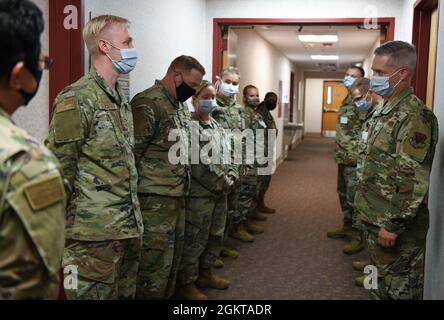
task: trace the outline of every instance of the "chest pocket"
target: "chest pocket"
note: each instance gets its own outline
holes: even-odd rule
[[[372,134],[372,141],[369,142],[375,147],[389,154],[393,154],[396,153],[396,140],[397,134],[401,125],[407,117],[407,114],[401,113],[393,116],[388,119],[381,119],[376,125],[374,134]]]
[[[117,135],[117,129],[122,133],[123,126],[120,120],[120,116],[119,116],[117,107],[111,103],[101,104],[99,107],[95,117],[94,126],[94,131],[98,137],[103,137],[109,139],[110,132],[115,132],[116,138],[120,138]]]

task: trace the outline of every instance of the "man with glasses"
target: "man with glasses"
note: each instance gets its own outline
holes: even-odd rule
[[[135,96],[131,103],[133,111],[135,131],[135,154],[139,178],[138,191],[141,204],[144,227],[143,244],[141,262],[137,284],[137,299],[166,299],[172,296],[175,290],[176,280],[183,251],[185,220],[185,200],[189,190],[190,170],[187,154],[188,147],[186,141],[190,137],[191,115],[185,102],[196,93],[195,89],[200,85],[205,74],[205,69],[195,58],[188,56],[180,56],[172,62],[164,78],[157,82],[151,87]],[[185,157],[175,163],[176,152],[174,150],[178,143],[182,146],[181,151]],[[176,135],[180,142],[176,142]]]
[[[65,240],[65,204],[66,198],[64,185],[58,161],[51,152],[24,131],[13,124],[11,116],[20,106],[27,105],[37,93],[43,70],[50,65],[51,60],[41,54],[40,36],[44,27],[42,13],[36,5],[26,0],[0,0],[0,40],[2,47],[0,54],[0,228],[0,299],[57,299],[60,279],[59,275]]]
[[[136,65],[137,57],[129,31],[129,21],[120,17],[106,15],[94,18],[85,27],[83,35],[87,47],[92,57],[92,68],[86,76],[63,90],[56,99],[47,144],[60,160],[70,188],[67,210],[67,241],[63,261],[63,267],[77,270],[78,278],[77,287],[64,288],[68,299],[86,299],[93,300],[116,299],[131,299],[135,297],[137,271],[140,258],[141,238],[143,227],[139,203],[137,197],[137,173],[133,152],[134,143],[133,120],[129,103],[117,82],[120,75],[130,73]]]

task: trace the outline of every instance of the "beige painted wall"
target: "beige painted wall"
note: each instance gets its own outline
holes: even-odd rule
[[[297,74],[297,68],[279,51],[257,33],[252,30],[235,30],[237,37],[237,47],[236,51],[237,59],[237,65],[240,69],[241,74],[240,91],[247,85],[252,84],[259,88],[261,100],[267,92],[272,91],[278,94],[279,90],[279,80],[282,81],[284,102],[288,104],[290,91],[290,73],[294,72],[296,78]],[[272,112],[276,121],[279,132],[276,155],[278,159],[282,157],[284,150],[283,142],[284,114],[283,109],[281,117],[278,117],[278,109]],[[238,94],[238,100],[241,101],[243,94]],[[294,86],[297,88],[297,78]]]

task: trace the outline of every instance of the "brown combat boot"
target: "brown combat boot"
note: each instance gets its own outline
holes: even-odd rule
[[[233,230],[230,236],[234,238],[243,242],[252,242],[254,241],[254,237],[246,230],[244,222],[241,222],[240,224],[234,225]]]
[[[363,276],[356,277],[355,280],[355,285],[359,287],[364,287],[364,282],[367,276],[365,275],[361,275]]]
[[[276,210],[268,207],[263,202],[258,205],[258,211],[263,212],[261,213],[271,214],[275,214],[276,212]]]
[[[229,248],[225,246],[224,246],[221,251],[220,256],[222,257],[226,257],[235,259],[239,257],[239,252],[233,249]]]
[[[268,218],[263,214],[258,211],[256,211],[255,214],[252,215],[251,218],[258,221],[267,221]]]
[[[199,273],[199,277],[196,282],[197,286],[201,288],[209,288],[221,290],[225,290],[229,288],[230,283],[229,281],[214,274],[211,269],[200,269]]]
[[[365,248],[365,239],[361,231],[357,230],[358,229],[353,229],[353,234],[350,243],[344,246],[343,251],[343,253],[348,254],[355,254],[361,251]]]
[[[328,232],[327,235],[328,238],[337,239],[343,238],[349,236],[347,237],[351,237],[353,235],[352,233],[353,229],[351,223],[344,223],[344,225],[340,229],[333,231]]]
[[[366,266],[370,265],[372,263],[368,260],[363,260],[365,261],[353,261],[352,264],[353,269],[357,271],[363,272]]]
[[[253,222],[252,219],[247,219],[246,224],[245,222],[246,229],[250,232],[254,234],[262,234],[264,231],[264,227],[260,225]]]
[[[217,257],[213,258],[211,262],[212,266],[218,269],[223,268],[224,266],[224,261],[221,259]]]
[[[195,283],[192,283],[180,288],[179,287],[177,294],[179,298],[187,300],[206,300],[209,298],[203,293],[197,289]]]

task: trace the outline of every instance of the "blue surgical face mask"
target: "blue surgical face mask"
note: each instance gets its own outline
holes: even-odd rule
[[[228,84],[224,82],[222,82],[221,87],[221,91],[224,96],[228,97],[232,97],[238,93],[239,91],[239,85]]]
[[[113,60],[107,53],[107,56],[111,61],[116,71],[121,74],[127,74],[134,70],[136,66],[138,61],[138,57],[137,52],[135,48],[128,48],[122,49],[115,46],[108,42],[107,43],[109,44],[113,47],[119,50],[121,55],[121,60]]]
[[[373,105],[372,100],[369,101],[365,99],[367,98],[365,97],[359,100],[355,101],[355,105],[358,109],[366,112],[370,110],[371,109]]]
[[[214,99],[210,99],[212,100],[199,100],[199,110],[204,114],[211,114],[217,107],[218,106],[216,100]]]
[[[351,88],[356,79],[350,76],[345,76],[343,80],[343,83],[346,88],[349,89]]]
[[[396,72],[389,76],[373,76],[370,80],[370,86],[374,93],[382,97],[387,97],[391,95],[396,87],[398,86],[401,81],[400,79],[397,84],[395,86],[391,86],[389,81],[391,77],[398,73],[398,72],[402,70],[403,69],[400,69],[396,71]]]

